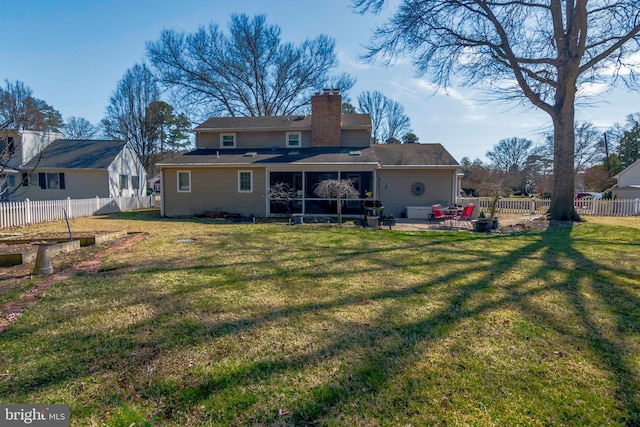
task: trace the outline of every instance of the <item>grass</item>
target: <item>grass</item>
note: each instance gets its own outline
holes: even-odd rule
[[[150,237],[131,249],[108,256],[99,272],[81,274],[58,285],[0,336],[0,402],[71,404],[71,425],[123,426],[296,425],[359,426],[382,425],[640,425],[640,219],[590,219],[585,223],[513,234],[390,231],[319,225],[252,224],[240,225],[213,224],[209,221],[159,219],[152,212],[73,220],[73,229],[149,231]],[[63,223],[33,226],[25,231],[52,232]]]

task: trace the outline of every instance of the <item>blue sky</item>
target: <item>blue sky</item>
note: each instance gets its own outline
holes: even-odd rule
[[[518,136],[538,141],[550,123],[546,115],[538,111],[506,104],[481,102],[480,94],[469,88],[452,88],[444,93],[435,93],[429,77],[417,77],[408,60],[389,67],[378,64],[366,64],[358,60],[376,23],[380,23],[392,9],[388,9],[380,16],[355,14],[350,10],[350,0],[64,0],[1,0],[0,16],[2,64],[0,68],[0,82],[20,80],[32,89],[35,97],[42,99],[61,112],[65,120],[71,116],[83,117],[96,125],[102,118],[111,94],[128,68],[145,60],[145,42],[157,40],[164,28],[191,32],[212,22],[225,28],[232,13],[267,14],[267,23],[281,26],[283,40],[295,42],[325,34],[334,38],[340,63],[338,71],[349,73],[358,79],[349,95],[354,104],[359,92],[377,90],[402,104],[420,141],[427,143],[441,143],[458,161],[464,156],[486,160],[485,153],[502,139]],[[597,96],[593,105],[578,109],[578,120],[589,121],[603,130],[615,123],[623,123],[626,115],[640,111],[637,95],[620,88]]]

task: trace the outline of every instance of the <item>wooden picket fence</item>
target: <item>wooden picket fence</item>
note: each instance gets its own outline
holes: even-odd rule
[[[614,200],[596,199],[580,199],[573,202],[578,213],[583,216],[640,216],[640,199],[618,199]],[[546,213],[550,206],[550,199],[522,198],[500,198],[497,204],[497,212],[508,214],[525,214],[533,215]],[[488,211],[491,201],[491,197],[482,197],[478,198],[459,198],[457,203],[461,205],[472,203],[479,207],[481,210]]]
[[[91,199],[73,199],[36,201],[4,202],[0,203],[0,228],[6,228],[59,220],[67,218],[74,218],[98,215],[103,215],[154,207],[156,198],[152,195],[140,197],[95,198]]]

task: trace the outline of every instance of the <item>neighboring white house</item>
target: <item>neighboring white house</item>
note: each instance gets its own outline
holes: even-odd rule
[[[148,180],[148,188],[151,189],[152,193],[155,195],[160,195],[161,193],[161,178],[160,174],[156,174],[154,177]]]
[[[0,200],[5,200],[12,199],[11,194],[20,183],[23,178],[20,168],[26,163],[35,158],[47,148],[53,141],[64,137],[63,133],[55,132],[35,131],[21,130],[3,130],[0,136],[0,151],[3,155],[0,159]]]
[[[640,160],[638,160],[613,177],[618,180],[618,186],[612,190],[612,195],[620,199],[631,199],[640,198]]]
[[[33,158],[20,168],[23,175],[23,186],[16,194],[18,199],[43,200],[54,200],[68,198],[77,199],[97,197],[128,197],[146,195],[147,176],[144,167],[130,143],[119,140],[81,140],[59,139],[49,145],[42,155]]]

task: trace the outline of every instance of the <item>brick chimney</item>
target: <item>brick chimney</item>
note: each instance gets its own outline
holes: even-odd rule
[[[341,146],[342,97],[338,89],[324,89],[322,94],[317,91],[311,99],[312,110],[311,121],[311,125],[312,147],[337,147]]]

